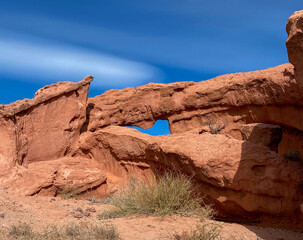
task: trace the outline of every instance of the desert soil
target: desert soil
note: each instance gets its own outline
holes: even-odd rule
[[[173,235],[187,231],[194,230],[197,224],[202,224],[198,218],[175,216],[171,216],[163,218],[144,215],[105,220],[99,220],[98,215],[104,210],[109,208],[110,206],[106,204],[97,204],[92,201],[86,200],[66,199],[47,197],[26,197],[14,196],[10,194],[4,189],[0,189],[0,228],[5,229],[9,228],[10,226],[19,222],[24,222],[30,224],[35,230],[39,231],[44,227],[50,225],[62,225],[75,222],[89,222],[106,223],[115,225],[122,239],[129,240],[137,239],[139,240],[172,239]],[[205,220],[204,223],[214,223],[222,227],[221,233],[222,239],[243,240],[303,240],[303,233],[294,232],[271,228],[267,228],[215,221],[211,220]],[[90,216],[85,216],[75,213],[79,212],[80,208],[85,212],[89,212]]]

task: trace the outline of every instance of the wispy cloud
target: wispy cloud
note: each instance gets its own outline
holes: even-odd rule
[[[133,86],[146,83],[150,81],[161,81],[161,71],[150,65],[125,59],[118,57],[77,47],[72,47],[68,45],[50,45],[32,42],[14,41],[10,39],[0,38],[0,73],[12,76],[21,77],[35,81],[44,81],[73,80],[77,81],[88,74],[95,76],[94,86],[107,87],[118,87]]]
[[[170,19],[170,24],[164,28],[159,23],[157,29],[149,28],[145,23],[143,28],[139,27],[126,30],[122,27],[115,27],[82,23],[70,21],[66,19],[54,19],[37,15],[4,13],[0,15],[0,27],[18,32],[26,32],[28,36],[38,36],[42,38],[56,40],[70,44],[89,46],[93,48],[101,48],[109,51],[116,51],[140,59],[160,65],[165,65],[202,72],[215,72],[219,74],[233,72],[255,70],[280,64],[287,61],[286,51],[282,51],[285,40],[283,31],[259,31],[247,28],[246,25],[252,26],[251,21],[235,26],[233,21],[227,21],[229,17],[225,11],[221,10],[223,13],[214,17],[202,14],[194,14],[195,18],[190,14],[181,19],[177,17],[173,18],[177,23]],[[200,1],[192,0],[195,4],[188,6],[188,11],[182,11],[184,5],[179,1],[172,9],[176,12],[188,13]],[[198,7],[195,11],[207,12],[211,10]],[[162,11],[167,10],[170,1],[166,1]],[[253,23],[258,27],[263,24]],[[180,27],[175,27],[179,23]],[[142,7],[146,8],[145,3]],[[215,11],[214,5],[212,10]]]

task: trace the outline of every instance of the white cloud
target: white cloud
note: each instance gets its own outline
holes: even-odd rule
[[[93,85],[104,87],[121,87],[132,86],[146,83],[153,80],[161,80],[161,71],[150,65],[134,61],[127,60],[122,58],[98,52],[94,52],[86,49],[78,48],[62,45],[60,46],[36,44],[32,42],[13,41],[2,38],[0,41],[0,63],[1,65],[0,72],[5,74],[14,75],[18,77],[26,77],[26,79],[41,79],[46,79],[58,81],[64,79],[73,80],[77,81],[87,75],[93,75],[95,78]]]
[[[287,56],[284,45],[285,39],[285,33],[276,29],[279,25],[273,23],[263,25],[259,23],[268,22],[259,18],[252,24],[251,20],[252,16],[236,23],[228,18],[231,13],[223,8],[218,9],[212,4],[205,8],[194,7],[201,3],[197,0],[192,0],[185,12],[183,2],[178,0],[176,4],[168,8],[172,0],[163,2],[164,7],[149,9],[144,3],[141,7],[150,11],[170,11],[187,14],[192,18],[192,11],[200,10],[209,13],[209,17],[199,13],[195,15],[195,19],[181,18],[171,18],[177,20],[184,19],[184,24],[176,28],[164,28],[159,25],[159,29],[155,31],[147,27],[144,31],[134,28],[130,31],[123,28],[116,28],[109,25],[86,25],[85,23],[73,22],[66,19],[56,19],[28,14],[4,13],[0,15],[0,37],[9,36],[13,39],[22,39],[39,38],[41,42],[54,40],[82,46],[88,46],[96,49],[100,48],[121,53],[160,65],[202,72],[220,74],[243,71],[249,71],[261,69],[287,62]],[[152,81],[161,81],[160,77],[156,74]],[[119,87],[133,86],[131,83]],[[127,81],[133,81],[129,77]],[[153,69],[154,74],[158,71]],[[271,30],[267,29],[269,25]]]

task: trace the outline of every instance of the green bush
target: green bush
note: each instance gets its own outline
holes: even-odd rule
[[[99,218],[112,218],[131,215],[134,214],[151,214],[161,216],[172,214],[178,214],[185,215],[194,214],[199,215],[202,217],[208,217],[211,215],[212,211],[210,207],[202,207],[203,202],[201,198],[194,194],[192,182],[190,178],[178,173],[167,172],[163,177],[155,178],[151,181],[147,183],[142,181],[134,180],[130,181],[129,185],[119,194],[111,199],[110,202],[115,208],[102,212],[99,216]]]

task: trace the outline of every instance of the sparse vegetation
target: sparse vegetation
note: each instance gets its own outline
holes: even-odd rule
[[[31,237],[35,236],[36,235],[32,230],[31,226],[29,224],[25,223],[19,223],[16,225],[11,226],[8,232],[8,236],[13,239],[32,239]]]
[[[66,199],[75,198],[77,199],[79,196],[78,190],[77,188],[73,188],[69,186],[66,187],[60,191],[59,192],[60,195],[62,199]]]
[[[93,198],[87,198],[85,199],[91,203],[88,204],[93,205],[104,204],[108,204],[110,200],[108,199],[110,198],[100,199],[102,200],[97,200],[92,197]]]
[[[202,198],[194,194],[193,187],[191,179],[179,173],[167,172],[164,176],[154,179],[148,183],[137,180],[132,180],[126,188],[119,194],[111,198],[110,202],[115,208],[103,212],[97,216],[101,219],[114,218],[136,214],[151,214],[159,216],[163,216],[171,214],[192,215],[198,215],[202,217],[210,217],[212,210],[208,205],[204,207],[200,204],[203,204]]]
[[[98,216],[99,219],[109,219],[118,218],[130,215],[133,214],[128,210],[126,210],[119,207],[115,207],[109,210],[106,210],[104,211],[100,214]]]
[[[296,162],[300,162],[302,158],[301,159],[301,155],[299,151],[297,150],[295,151],[288,151],[282,155],[289,160]]]
[[[225,126],[225,125],[221,123],[217,122],[219,121],[214,121],[208,118],[207,117],[207,121],[205,123],[209,128],[211,134],[217,134],[226,127]]]
[[[220,225],[216,224],[202,224],[204,225],[200,225],[196,226],[196,229],[190,232],[184,232],[181,234],[175,234],[173,237],[174,240],[217,240],[222,239],[220,235],[221,228],[223,228]]]
[[[120,239],[116,229],[113,225],[108,225],[104,224],[102,225],[83,223],[66,225],[65,227],[51,226],[47,227],[44,231],[40,232],[34,232],[31,227],[31,226],[25,223],[19,223],[19,224],[11,226],[8,231],[0,230],[0,239],[15,240],[84,240],[111,240]]]

